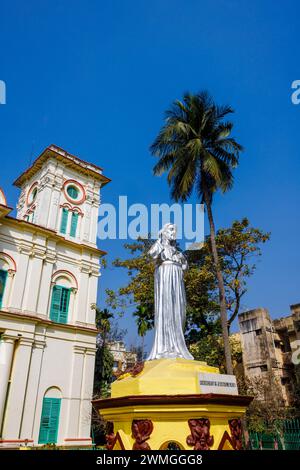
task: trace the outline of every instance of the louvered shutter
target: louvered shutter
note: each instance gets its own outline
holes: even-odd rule
[[[64,208],[62,210],[62,215],[61,222],[60,231],[62,234],[66,234],[68,218],[68,209]]]
[[[70,294],[70,289],[62,287],[62,291],[60,303],[60,309],[58,321],[60,323],[67,323],[69,306]]]
[[[57,442],[57,438],[59,422],[61,399],[55,398],[44,398],[43,403],[41,419],[39,437],[38,441],[40,444],[55,443]]]
[[[1,270],[0,271],[0,307],[2,307],[2,303],[4,295],[4,293],[7,277],[7,271]]]
[[[50,400],[52,400],[51,415],[50,414],[49,430],[48,439],[50,443],[56,443],[57,439],[59,423],[60,408],[61,404],[61,399],[54,399],[54,398]]]
[[[44,397],[43,403],[41,419],[40,426],[39,439],[39,443],[47,443],[48,441],[49,427],[50,420],[51,406],[51,399],[45,398]]]
[[[71,223],[70,236],[75,237],[76,235],[77,226],[78,220],[78,213],[74,212],[72,214]]]
[[[61,303],[62,293],[63,287],[55,285],[53,288],[52,295],[51,304],[50,315],[50,319],[55,322],[59,321],[61,307]]]

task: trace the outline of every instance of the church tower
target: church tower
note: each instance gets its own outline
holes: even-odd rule
[[[21,444],[26,440],[32,445],[41,445],[49,443],[65,446],[87,446],[91,444],[90,430],[92,393],[96,342],[95,313],[93,306],[97,300],[97,288],[99,276],[100,258],[104,253],[96,247],[98,213],[101,189],[109,180],[98,166],[88,163],[52,144],[45,149],[29,168],[18,177],[15,184],[21,191],[17,207],[17,218],[12,217],[2,192],[0,202],[0,447],[11,447],[12,442]]]
[[[85,162],[52,144],[42,153],[32,166],[13,183],[21,189],[21,193],[18,204],[17,218],[31,222],[59,233],[67,239],[78,242],[96,245],[98,211],[100,203],[100,188],[110,180],[102,174],[102,168]]]

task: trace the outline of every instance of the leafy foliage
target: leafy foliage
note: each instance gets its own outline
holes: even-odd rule
[[[226,369],[224,355],[224,348],[222,343],[223,339],[220,333],[220,326],[218,322],[215,332],[202,337],[200,341],[191,345],[190,350],[195,359],[201,361],[205,361],[211,366],[219,368],[221,373],[225,373]],[[236,369],[238,365],[242,364],[242,350],[240,341],[236,337],[235,335],[231,335],[229,338],[232,353],[233,367]]]
[[[265,377],[259,376],[250,378],[242,375],[238,378],[238,386],[240,394],[253,396],[254,398],[247,410],[246,415],[246,423],[248,431],[253,431],[259,433],[267,433],[275,435],[284,433],[283,432],[284,421],[294,417],[293,410],[285,406],[282,396],[280,386],[277,380],[278,380],[273,374],[269,373]]]
[[[263,231],[257,228],[251,227],[248,218],[234,221],[231,227],[218,230],[216,236],[216,240],[225,288],[227,309],[230,312],[228,320],[229,328],[232,323],[238,314],[241,306],[241,300],[247,291],[247,280],[253,275],[256,268],[255,262],[261,255],[261,245],[270,239],[270,234]],[[208,257],[207,261],[210,272],[215,272],[215,268],[212,259]],[[209,239],[207,241],[209,246]]]
[[[166,112],[165,123],[151,147],[152,154],[160,159],[154,168],[154,175],[160,175],[168,170],[167,180],[171,187],[171,195],[176,201],[180,200],[185,201],[190,197],[194,187],[202,200],[204,193],[204,183],[211,196],[218,189],[225,191],[231,188],[233,181],[233,177],[231,169],[237,166],[240,152],[243,147],[230,136],[234,124],[223,120],[234,111],[230,106],[217,106],[206,91],[196,94],[185,93],[182,101],[176,100]]]

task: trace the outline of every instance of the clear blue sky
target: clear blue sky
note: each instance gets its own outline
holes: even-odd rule
[[[209,90],[219,104],[230,103],[236,109],[234,135],[245,147],[232,192],[216,198],[214,210],[217,227],[227,226],[236,218],[247,216],[253,225],[272,232],[272,240],[264,248],[262,257],[244,302],[243,308],[268,307],[273,317],[289,314],[289,304],[300,302],[299,269],[300,193],[299,189],[300,159],[299,137],[300,107],[291,103],[291,82],[300,78],[299,26],[300,6],[298,1],[236,0],[183,0],[39,1],[1,1],[0,22],[0,39],[1,49],[0,78],[7,84],[7,104],[0,106],[0,130],[1,184],[11,205],[16,203],[19,191],[11,186],[14,179],[46,145],[54,143],[79,156],[102,166],[113,182],[103,190],[103,201],[115,203],[119,194],[127,194],[130,202],[169,202],[168,189],[164,179],[154,178],[151,173],[154,160],[148,149],[162,123],[163,112],[175,98],[180,98],[184,91]],[[100,297],[103,301],[104,288],[117,286],[125,279],[118,270],[106,269],[101,279]],[[122,254],[122,243],[118,241],[102,242],[101,248],[109,250],[109,260]],[[133,321],[128,317],[120,321],[129,329],[128,342],[135,341],[137,336]]]

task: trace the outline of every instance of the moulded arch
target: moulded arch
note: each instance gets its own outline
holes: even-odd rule
[[[69,288],[78,289],[78,283],[76,278],[72,272],[65,270],[57,270],[52,276],[52,284],[58,284]]]
[[[51,386],[46,390],[44,394],[44,398],[57,398],[61,399],[62,398],[62,394],[61,389],[57,386]]]
[[[2,269],[15,273],[17,269],[15,260],[14,259],[12,256],[6,253],[2,252],[0,252],[0,269]]]

